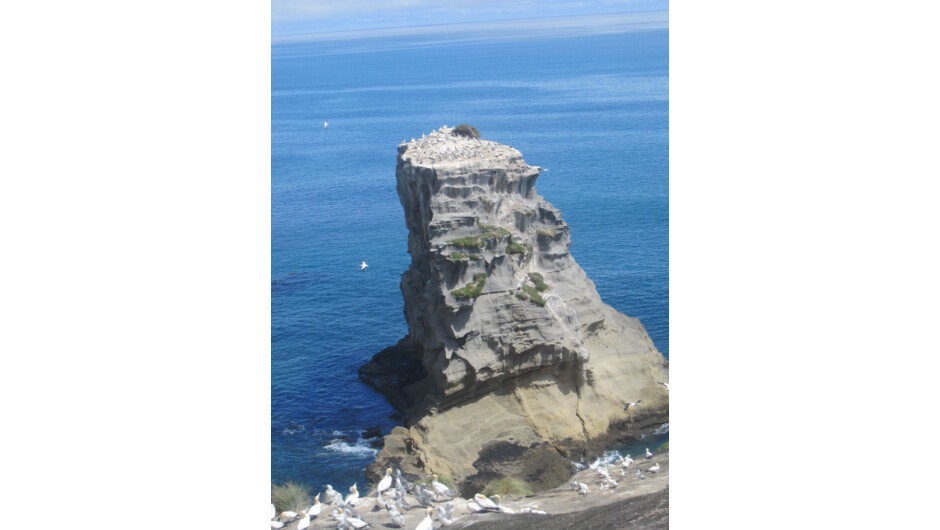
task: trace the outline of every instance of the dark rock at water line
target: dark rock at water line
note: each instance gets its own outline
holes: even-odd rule
[[[371,439],[383,436],[382,435],[381,428],[377,426],[368,426],[363,432],[362,437],[365,439]]]

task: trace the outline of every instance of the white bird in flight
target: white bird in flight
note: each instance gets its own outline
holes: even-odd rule
[[[633,407],[637,407],[640,402],[641,404],[642,400],[639,400],[635,402],[627,402],[625,406],[624,410],[628,410],[631,406]]]
[[[361,271],[364,271],[368,266],[366,262],[364,261],[363,260],[360,266],[361,267]]]
[[[328,126],[328,124],[326,120],[325,119],[323,126],[324,124],[324,128],[325,130]]]

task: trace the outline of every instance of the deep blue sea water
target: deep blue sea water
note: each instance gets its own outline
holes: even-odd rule
[[[395,425],[390,404],[358,380],[356,368],[407,333],[398,281],[410,262],[403,212],[395,189],[396,144],[446,124],[470,123],[486,138],[517,147],[529,164],[548,168],[537,181],[537,191],[561,210],[571,229],[572,254],[593,281],[604,302],[627,315],[640,317],[657,347],[668,356],[668,29],[612,34],[476,38],[468,43],[429,37],[393,37],[272,45],[272,338],[271,441],[273,482],[301,481],[317,492],[328,482],[343,492],[355,481],[365,484],[364,468],[376,454],[361,437],[363,427],[377,425],[386,433]],[[363,273],[358,266],[364,259],[371,266]]]

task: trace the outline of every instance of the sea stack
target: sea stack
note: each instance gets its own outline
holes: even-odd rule
[[[415,475],[439,474],[470,491],[499,476],[518,476],[530,482],[536,490],[559,485],[570,473],[570,462],[668,420],[668,388],[668,364],[637,319],[625,316],[602,302],[593,283],[570,255],[569,228],[558,210],[535,191],[540,168],[527,165],[520,152],[509,146],[481,139],[473,127],[442,128],[425,137],[398,145],[397,188],[409,230],[408,247],[412,262],[400,281],[409,335],[360,368],[360,378],[382,392],[403,415],[405,427],[395,427],[368,473],[377,482],[388,464]],[[627,401],[641,403],[625,411]]]

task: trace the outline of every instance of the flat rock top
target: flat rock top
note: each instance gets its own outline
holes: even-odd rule
[[[512,147],[488,140],[471,138],[465,136],[452,134],[453,129],[445,126],[417,139],[413,138],[399,145],[399,152],[402,160],[416,166],[424,167],[475,164],[488,167],[502,167],[514,164],[523,164],[521,153]]]

